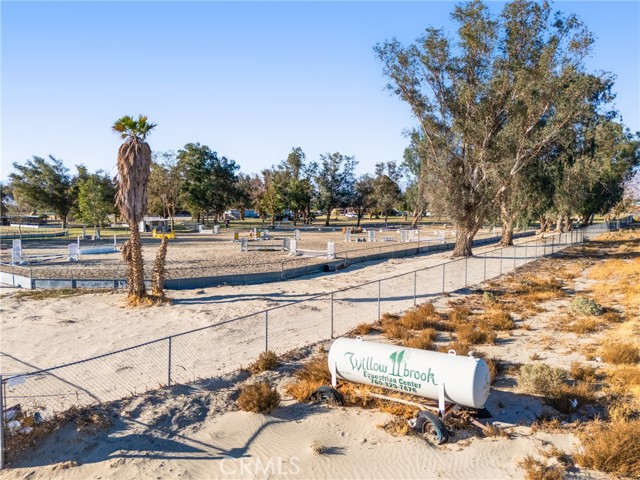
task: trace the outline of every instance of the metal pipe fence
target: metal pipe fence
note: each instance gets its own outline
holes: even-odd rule
[[[73,406],[85,406],[119,399],[175,384],[184,384],[207,378],[213,378],[247,366],[263,351],[271,350],[278,354],[345,334],[361,323],[369,323],[380,318],[383,312],[400,312],[423,302],[433,300],[443,294],[464,289],[505,273],[513,272],[519,267],[544,256],[552,255],[574,244],[579,244],[593,236],[609,230],[609,226],[599,224],[588,228],[526,241],[517,245],[493,249],[472,257],[452,260],[399,275],[383,278],[347,288],[321,294],[208,326],[173,335],[83,360],[36,371],[0,378],[4,408],[19,403],[23,410],[63,411]]]

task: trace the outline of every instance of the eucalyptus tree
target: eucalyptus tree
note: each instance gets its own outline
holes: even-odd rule
[[[120,135],[124,141],[118,150],[117,161],[119,187],[116,197],[116,204],[120,212],[121,217],[129,224],[129,239],[123,248],[123,256],[127,262],[128,298],[130,305],[138,305],[144,303],[147,296],[144,280],[144,264],[139,229],[139,222],[143,220],[147,205],[147,192],[152,156],[151,148],[146,141],[147,136],[157,125],[150,123],[146,116],[139,115],[138,119],[128,116],[121,117],[112,125],[112,130]]]
[[[457,42],[450,40],[441,29],[428,28],[415,44],[405,47],[395,39],[375,46],[375,52],[384,65],[384,72],[390,79],[388,88],[408,104],[417,120],[417,153],[430,177],[426,191],[428,200],[450,218],[457,231],[454,256],[472,255],[472,239],[518,173],[537,158],[585,109],[586,100],[603,95],[610,80],[605,76],[585,75],[583,59],[590,51],[592,36],[575,16],[553,15],[548,4],[517,0],[506,4],[499,16],[491,14],[485,4],[477,0],[456,6],[451,18],[458,24]]]
[[[165,152],[154,152],[149,181],[149,198],[148,213],[155,214],[170,219],[172,230],[174,227],[176,211],[180,204],[184,179],[179,170],[177,162],[177,156],[175,152],[171,151]]]
[[[357,216],[357,222],[356,226],[360,226],[363,216],[375,206],[374,185],[374,180],[369,174],[364,174],[355,181],[354,188],[353,197],[351,205],[354,209]]]
[[[329,225],[331,212],[336,208],[348,206],[352,199],[355,176],[354,170],[357,163],[354,157],[336,153],[328,153],[320,156],[320,163],[315,177],[315,181],[318,189],[318,203],[321,209],[327,212],[326,215],[325,226]]]
[[[300,147],[296,147],[291,150],[286,159],[280,164],[279,169],[282,174],[278,184],[279,192],[285,208],[290,210],[293,216],[294,226],[301,218],[306,225],[310,221],[311,209],[311,203],[314,196],[314,187],[312,182],[312,178],[318,166],[313,162],[309,164],[305,163],[306,156]]]
[[[17,162],[13,163],[14,172],[9,175],[13,189],[14,198],[20,203],[25,203],[41,211],[52,211],[62,220],[62,228],[66,228],[68,215],[72,209],[77,199],[76,191],[73,187],[73,180],[68,170],[61,161],[50,155],[48,161],[40,157],[34,156],[23,164]]]
[[[402,193],[399,186],[399,182],[401,178],[401,169],[399,169],[394,161],[385,163],[378,163],[375,168],[376,176],[373,182],[373,191],[374,203],[377,209],[384,218],[386,224],[390,213],[398,207],[402,201]]]

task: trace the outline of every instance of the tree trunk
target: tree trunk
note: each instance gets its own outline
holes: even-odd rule
[[[332,208],[328,208],[327,210],[327,214],[325,222],[325,226],[329,226],[330,218],[331,213],[333,209]]]
[[[477,225],[470,224],[456,225],[456,240],[452,257],[465,257],[472,256],[472,246],[473,240],[482,223],[478,223]]]
[[[423,210],[418,210],[414,212],[411,225],[411,229],[416,229],[419,221],[423,213]]]
[[[65,229],[67,226],[67,217],[68,216],[65,215],[61,216],[62,224],[62,229]]]
[[[164,290],[165,270],[166,258],[168,243],[168,238],[164,236],[161,241],[161,245],[156,255],[152,277],[152,294],[163,299],[165,296]]]
[[[501,238],[500,245],[504,247],[513,245],[513,234],[514,230],[515,220],[512,215],[509,214],[503,209],[501,217],[502,229],[502,234]]]
[[[563,215],[559,215],[557,219],[556,228],[556,232],[562,232],[563,222],[564,217]]]
[[[571,218],[570,215],[571,214],[566,214],[565,217],[564,230],[565,232],[569,232],[571,230],[572,224],[573,223]]]
[[[357,220],[356,227],[360,227],[361,220],[363,215],[362,213],[358,213],[357,216]]]
[[[138,229],[138,225],[130,222],[129,226],[130,236],[129,240],[128,269],[127,277],[128,283],[128,292],[129,300],[134,303],[138,303],[147,297],[144,281],[144,263],[142,253],[140,234]]]

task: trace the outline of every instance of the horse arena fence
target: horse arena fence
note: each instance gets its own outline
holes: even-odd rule
[[[512,246],[495,248],[478,255],[443,262],[436,265],[338,290],[316,295],[239,317],[227,319],[212,325],[168,336],[86,359],[44,369],[25,372],[0,377],[0,412],[19,403],[23,411],[36,412],[46,415],[64,411],[74,406],[86,406],[112,401],[179,384],[189,384],[200,380],[216,378],[247,366],[262,352],[270,350],[280,355],[292,350],[346,334],[359,324],[380,319],[383,312],[401,312],[418,304],[510,272],[537,259],[554,255],[571,246],[587,241],[594,235],[627,226],[628,221],[616,224],[605,223],[542,238],[529,239]]]

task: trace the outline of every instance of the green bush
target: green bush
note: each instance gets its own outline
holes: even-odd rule
[[[576,297],[571,304],[571,308],[574,313],[580,315],[592,315],[597,316],[602,315],[603,311],[602,306],[592,299],[585,297]]]
[[[542,363],[535,363],[522,366],[519,371],[517,377],[518,386],[527,393],[548,397],[556,397],[565,385],[565,381],[567,377],[567,373],[564,369],[550,367],[549,365]]]

